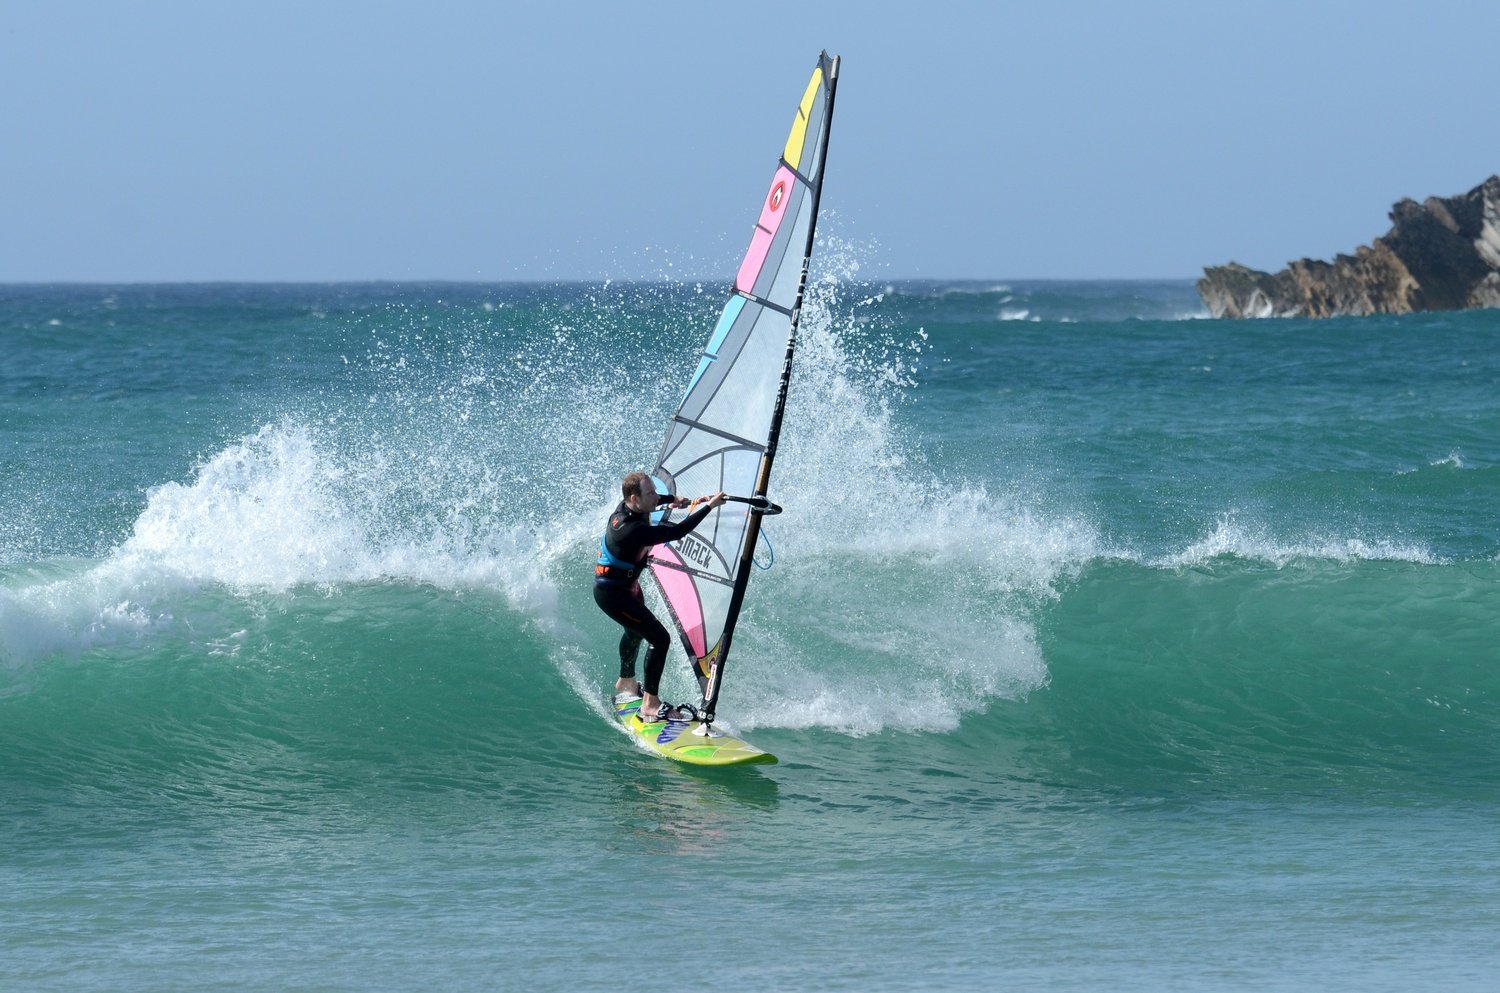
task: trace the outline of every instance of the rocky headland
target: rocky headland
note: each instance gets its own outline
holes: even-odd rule
[[[1500,174],[1468,192],[1451,198],[1403,199],[1391,209],[1392,230],[1351,255],[1338,255],[1332,263],[1302,258],[1273,275],[1235,263],[1207,268],[1196,286],[1212,317],[1321,317],[1500,307]]]

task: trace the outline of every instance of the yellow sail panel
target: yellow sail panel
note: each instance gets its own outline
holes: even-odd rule
[[[806,136],[811,109],[822,80],[822,70],[820,65],[814,71],[801,101],[787,140],[784,152],[783,160],[795,168],[800,161]]]

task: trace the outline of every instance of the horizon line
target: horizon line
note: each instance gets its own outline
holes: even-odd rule
[[[733,286],[733,277],[674,277],[666,278],[584,277],[479,279],[425,278],[403,279],[380,277],[374,278],[316,279],[217,278],[201,279],[142,279],[136,280],[84,279],[0,280],[0,288],[71,286],[147,287],[152,286],[433,286],[580,285],[641,284],[662,285],[722,282],[727,286]],[[1139,283],[1195,283],[1201,276],[1093,276],[1087,277],[1025,276],[902,276],[880,278],[839,280],[851,284],[877,284],[940,282],[1084,283],[1089,282]]]

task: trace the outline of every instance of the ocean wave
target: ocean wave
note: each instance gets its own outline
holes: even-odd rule
[[[1494,789],[1493,736],[1500,732],[1500,674],[1485,651],[1495,635],[1475,596],[1493,576],[1419,575],[1381,563],[1266,581],[1252,570],[1206,578],[1114,561],[1087,569],[1033,624],[931,608],[915,619],[841,603],[797,606],[804,628],[761,613],[756,642],[738,654],[722,705],[725,718],[788,760],[877,767],[889,761],[987,782],[999,779],[1143,796],[1359,790],[1399,795]],[[1,696],[0,740],[11,782],[37,777],[116,790],[174,791],[191,802],[279,802],[341,790],[509,791],[596,769],[601,754],[632,755],[602,710],[601,658],[613,654],[608,623],[584,611],[577,636],[560,642],[498,596],[459,595],[418,583],[347,585],[329,594],[236,594],[215,586],[177,595],[170,621],[102,652],[32,674],[24,690]],[[1403,650],[1370,623],[1395,609],[1412,636],[1443,647],[1440,660]],[[1434,603],[1453,605],[1452,631],[1429,628]],[[950,651],[961,640],[983,647],[981,654]],[[982,652],[1010,659],[996,666]]]
[[[1041,776],[1129,789],[1260,791],[1361,789],[1401,793],[1500,786],[1500,774],[1488,753],[1500,728],[1500,671],[1494,664],[1497,626],[1482,593],[1497,580],[1490,567],[1415,566],[1401,561],[1326,562],[1270,571],[1253,563],[1208,569],[1168,570],[1116,558],[1097,562],[1072,583],[1039,627],[1052,679],[1021,706],[998,700],[975,729],[1025,751]]]
[[[953,283],[941,281],[913,281],[884,284],[881,294],[894,312],[904,313],[911,319],[963,325],[986,324],[998,321],[1057,323],[1198,320],[1209,316],[1196,297],[1192,284],[1185,281],[1103,281],[1087,283],[1041,280],[1032,281]]]
[[[1220,519],[1211,532],[1176,552],[1151,556],[1127,553],[1123,556],[1158,568],[1177,569],[1200,566],[1222,558],[1235,558],[1260,562],[1282,567],[1301,560],[1341,562],[1370,561],[1403,562],[1430,565],[1443,564],[1445,560],[1419,545],[1386,538],[1347,537],[1311,534],[1291,539],[1270,534],[1266,528],[1245,524],[1227,516]]]
[[[1009,294],[1014,291],[1009,283],[980,282],[974,283],[955,283],[925,280],[905,280],[897,282],[882,283],[882,293],[887,296],[929,297],[936,298],[961,298]],[[819,258],[821,263],[823,246],[820,241]]]

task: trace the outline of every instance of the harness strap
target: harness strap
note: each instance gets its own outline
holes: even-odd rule
[[[641,570],[640,566],[623,560],[608,550],[606,537],[601,537],[599,554],[595,567],[595,583],[633,584],[637,579]]]

